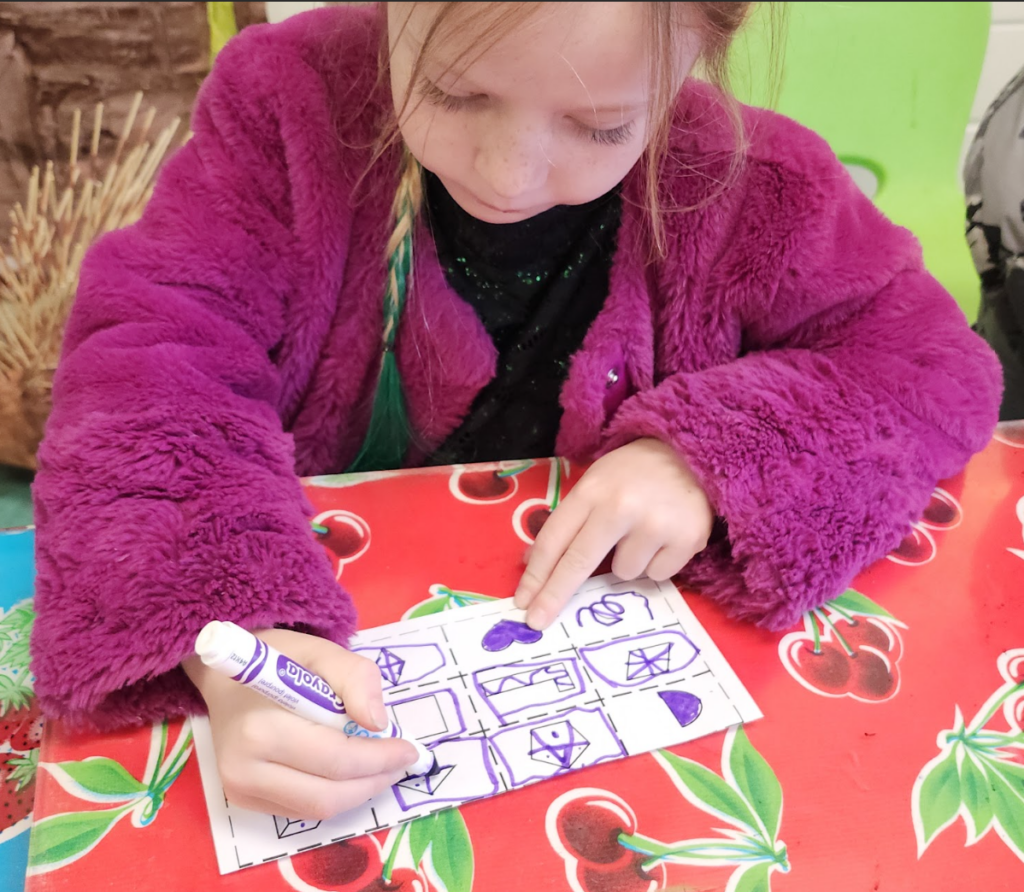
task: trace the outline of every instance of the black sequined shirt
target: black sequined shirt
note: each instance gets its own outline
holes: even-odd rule
[[[484,223],[467,213],[452,199],[436,176],[426,173],[427,210],[437,253],[449,286],[474,309],[498,350],[496,376],[478,395],[459,427],[426,459],[430,465],[553,456],[562,410],[558,399],[570,361],[605,301],[621,212],[621,199],[617,188],[586,205],[558,206],[524,221],[507,224]]]

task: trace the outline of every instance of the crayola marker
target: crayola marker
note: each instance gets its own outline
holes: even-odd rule
[[[340,730],[350,737],[384,738],[401,736],[392,721],[381,731],[370,731],[348,718],[343,704],[327,682],[234,623],[214,620],[208,623],[197,636],[195,650],[205,665],[262,694],[281,706],[311,721]],[[420,757],[409,769],[411,776],[427,774],[434,766],[434,757],[419,741],[411,740]]]

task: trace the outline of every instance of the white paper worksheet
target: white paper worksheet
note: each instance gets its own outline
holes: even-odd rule
[[[622,583],[607,575],[587,582],[543,635],[524,625],[525,614],[505,598],[362,631],[352,639],[352,649],[375,661],[381,670],[387,709],[404,737],[417,739],[434,752],[437,767],[429,775],[407,778],[359,808],[322,822],[288,820],[239,808],[225,798],[217,771],[208,721],[198,718],[191,720],[220,872],[227,873],[314,847],[382,829],[450,806],[492,796],[582,768],[678,744],[762,716],[757,706],[673,585],[645,580]]]

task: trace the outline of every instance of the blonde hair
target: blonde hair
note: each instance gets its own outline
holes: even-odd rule
[[[731,186],[742,169],[746,147],[739,105],[729,90],[729,46],[754,4],[747,2],[645,2],[650,37],[651,83],[647,144],[642,158],[643,190],[652,258],[663,257],[667,250],[663,217],[665,213],[692,210],[715,199]],[[734,138],[726,175],[716,179],[713,187],[698,206],[665,208],[662,179],[678,95],[677,75],[673,68],[674,48],[680,29],[696,29],[701,44],[695,67],[719,92]],[[367,470],[399,464],[409,440],[405,403],[392,352],[396,330],[412,275],[412,234],[423,203],[422,168],[404,146],[392,214],[392,235],[388,242],[388,275],[383,300],[384,318],[381,373],[376,392],[369,430],[359,455],[348,470]],[[471,63],[542,6],[540,2],[476,3],[442,2],[423,38],[401,106],[385,120],[369,166],[373,166],[401,140],[399,121],[408,108],[425,57],[457,32],[474,53],[467,49],[450,62],[449,69],[464,61]],[[385,25],[380,50],[379,77],[382,82],[389,76],[391,50]],[[380,15],[386,16],[386,3],[379,3]],[[475,40],[466,41],[465,34],[474,34]],[[777,19],[773,16],[773,42]],[[681,21],[686,6],[686,25]],[[399,437],[401,444],[388,442]]]

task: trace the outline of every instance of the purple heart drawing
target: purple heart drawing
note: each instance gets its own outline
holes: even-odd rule
[[[702,709],[702,701],[695,695],[685,691],[661,691],[657,694],[664,702],[680,725],[684,727],[696,720]]]
[[[541,639],[543,632],[533,629],[523,622],[501,620],[488,630],[482,640],[482,647],[489,652],[495,652],[503,650],[515,643],[533,644]]]

